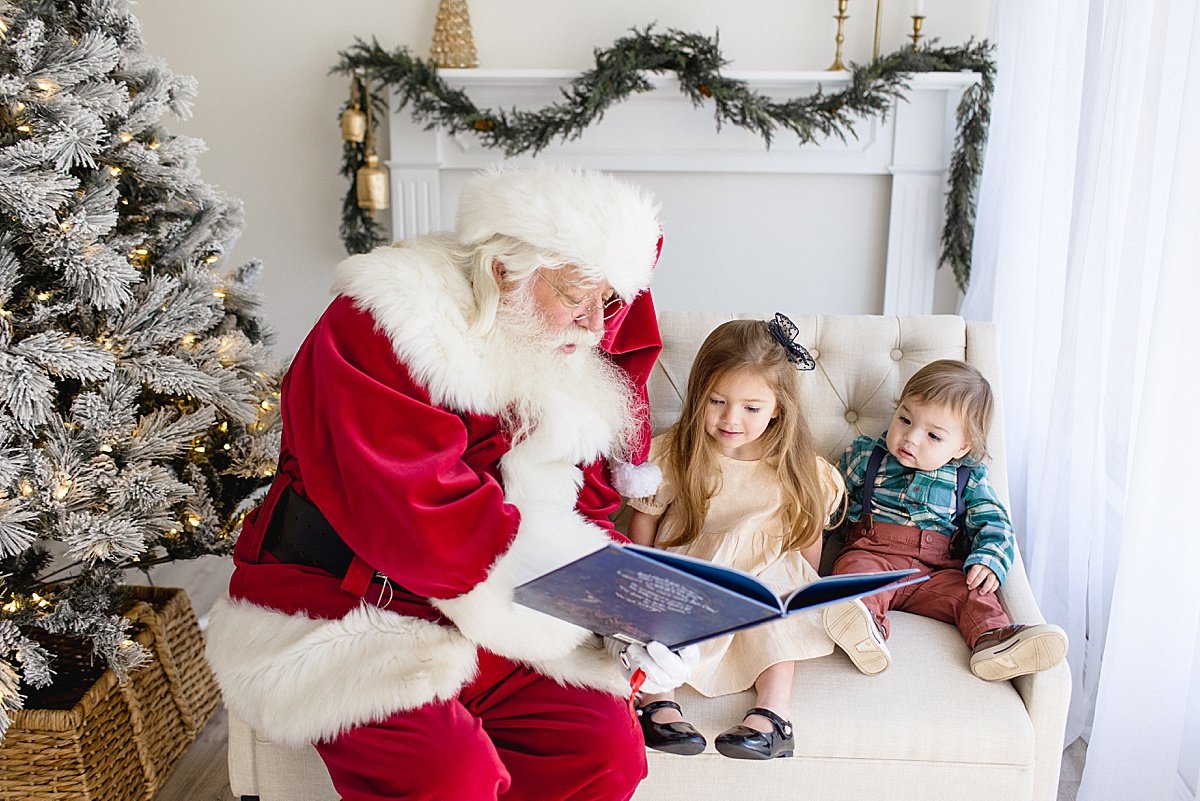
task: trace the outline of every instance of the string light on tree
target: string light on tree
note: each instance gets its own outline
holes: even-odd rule
[[[4,212],[6,231],[0,242],[0,321],[0,352],[5,353],[7,390],[19,403],[0,403],[0,447],[7,455],[0,476],[0,573],[3,583],[0,676],[17,675],[30,699],[49,682],[73,680],[65,671],[55,676],[41,634],[85,637],[89,651],[124,678],[142,648],[126,635],[117,588],[127,568],[230,551],[243,504],[267,486],[261,468],[278,454],[278,409],[262,410],[259,402],[274,400],[282,371],[266,347],[271,329],[260,319],[253,284],[261,268],[256,263],[221,271],[221,261],[241,232],[241,206],[198,178],[199,142],[171,135],[157,120],[170,113],[186,117],[195,86],[143,51],[138,23],[123,0],[6,3],[0,0],[0,59],[5,65],[6,94],[0,102],[0,139],[22,151],[20,159],[0,159],[0,186],[10,187]],[[23,699],[11,684],[0,679],[0,738]]]

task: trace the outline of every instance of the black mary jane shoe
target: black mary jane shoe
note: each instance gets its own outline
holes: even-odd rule
[[[652,702],[637,708],[637,715],[643,732],[645,744],[648,748],[678,755],[695,755],[704,751],[708,741],[689,723],[685,722],[657,723],[652,720],[653,713],[664,708],[671,708],[681,713],[680,707],[675,701],[662,700]]]
[[[737,725],[720,734],[715,741],[716,750],[724,756],[735,759],[746,759],[761,760],[793,756],[794,747],[793,725],[768,709],[755,707],[750,709],[745,716],[760,715],[771,721],[774,730],[770,732],[762,732],[744,725]]]

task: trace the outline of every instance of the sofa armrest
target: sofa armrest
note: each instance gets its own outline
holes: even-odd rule
[[[1025,705],[1034,729],[1036,755],[1033,798],[1039,801],[1054,801],[1057,797],[1062,751],[1066,745],[1063,741],[1071,690],[1071,673],[1065,660],[1053,668],[1013,679],[1012,683]],[[1046,622],[1032,592],[1019,552],[998,595],[1014,623],[1033,624]]]
[[[230,789],[235,797],[257,798],[263,801],[335,801],[339,798],[323,762],[314,747],[309,745],[298,748],[290,748],[260,738],[254,729],[234,715],[228,714],[228,756]]]
[[[227,753],[230,790],[235,797],[258,796],[256,757],[254,733],[250,726],[235,715],[228,713],[228,746]]]

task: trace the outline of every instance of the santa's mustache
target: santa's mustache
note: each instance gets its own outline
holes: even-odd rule
[[[574,345],[592,348],[598,347],[603,336],[603,332],[594,332],[572,324],[557,335],[555,346]]]

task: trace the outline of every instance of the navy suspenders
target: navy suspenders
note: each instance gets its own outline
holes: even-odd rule
[[[966,528],[966,508],[965,491],[971,468],[969,464],[960,464],[956,469],[955,512],[953,519],[955,532],[951,539],[951,553],[960,557],[965,556],[969,538]],[[877,473],[887,450],[876,444],[868,460],[861,497],[862,516],[871,516],[871,501]]]

